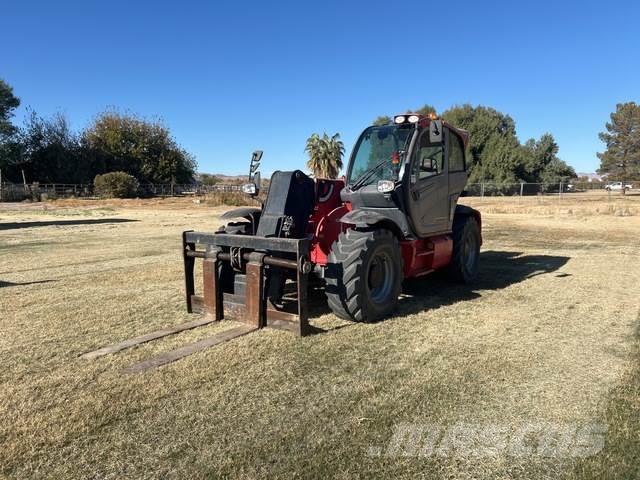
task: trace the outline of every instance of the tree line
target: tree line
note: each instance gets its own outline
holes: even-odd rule
[[[194,157],[177,143],[166,126],[161,121],[144,119],[133,114],[110,110],[98,114],[85,129],[79,132],[73,131],[67,118],[61,112],[46,118],[29,109],[22,126],[15,126],[10,122],[14,111],[21,103],[8,84],[0,79],[0,167],[4,181],[16,182],[67,183],[92,183],[96,175],[119,171],[131,175],[141,183],[193,183],[197,165]]]
[[[467,157],[470,183],[490,182],[499,183],[554,183],[565,182],[577,176],[574,170],[557,156],[559,148],[552,134],[546,133],[538,139],[531,139],[521,144],[517,137],[515,123],[510,116],[490,107],[466,105],[455,106],[445,111],[439,116],[454,126],[468,131],[470,139],[467,148]],[[425,115],[437,112],[433,106],[427,104],[413,112]],[[380,116],[374,120],[374,124],[379,125],[390,123],[393,118],[386,116]]]
[[[0,78],[0,168],[4,181],[54,183],[91,183],[96,175],[120,170],[133,176],[141,183],[192,183],[197,165],[194,157],[177,143],[166,126],[158,120],[143,119],[133,114],[108,111],[98,114],[84,130],[75,133],[64,115],[57,113],[47,119],[30,110],[21,126],[12,125],[11,119],[20,102],[9,85]],[[538,139],[530,139],[521,144],[517,137],[515,123],[511,116],[488,106],[466,104],[446,109],[439,117],[470,133],[467,155],[469,163],[470,183],[488,182],[503,183],[552,183],[565,182],[576,176],[574,169],[558,157],[558,145],[551,133],[545,133]],[[619,179],[640,179],[640,106],[633,102],[619,103],[599,137],[606,147],[605,151],[597,154],[601,163],[598,172]],[[313,134],[307,141],[305,149],[309,155],[308,167],[319,177],[336,177],[341,170],[344,147],[339,134],[331,136]],[[379,116],[373,123],[379,125],[393,122],[390,116]],[[436,113],[430,104],[414,111],[423,114]],[[213,176],[202,177],[208,183],[215,183],[219,180]]]

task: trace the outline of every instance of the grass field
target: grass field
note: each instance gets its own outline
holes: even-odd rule
[[[638,332],[640,297],[640,199],[577,194],[564,197],[465,199],[483,212],[484,239],[480,278],[474,287],[453,286],[437,276],[406,283],[397,316],[376,324],[352,324],[335,318],[317,294],[311,309],[312,323],[327,332],[300,339],[284,332],[265,329],[142,375],[122,375],[121,368],[231,327],[229,322],[204,327],[92,361],[77,358],[80,353],[159,328],[191,320],[184,307],[180,234],[184,229],[213,230],[225,209],[185,200],[129,201],[65,201],[41,204],[0,204],[0,476],[11,478],[267,478],[638,478],[640,474],[640,363]],[[606,426],[604,449],[590,457],[497,454],[472,456],[456,448],[429,455],[394,454],[389,444],[398,425],[499,425],[515,431],[528,424],[585,426],[596,423]]]

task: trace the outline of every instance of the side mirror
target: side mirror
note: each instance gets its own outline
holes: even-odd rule
[[[261,178],[260,173],[258,170],[263,153],[264,152],[260,150],[258,150],[253,152],[250,164],[249,182],[241,187],[243,192],[252,196],[255,196],[259,194],[261,183]]]
[[[429,140],[432,144],[436,143],[440,143],[443,141],[442,130],[442,120],[432,120],[429,125]]]
[[[253,152],[251,161],[250,166],[250,179],[259,167],[260,162],[263,154],[263,151],[259,150]]]

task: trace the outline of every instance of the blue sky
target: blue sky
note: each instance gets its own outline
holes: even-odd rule
[[[560,145],[560,156],[581,171],[593,171],[599,166],[595,153],[603,148],[597,136],[617,102],[640,101],[640,3],[628,1],[590,2],[405,2],[379,1],[271,2],[83,1],[33,2],[26,0],[7,2],[2,6],[3,51],[0,57],[0,74],[23,101],[16,118],[19,123],[28,105],[44,116],[60,110],[67,114],[75,128],[83,128],[96,113],[110,107],[163,118],[180,144],[196,155],[201,172],[245,173],[253,149],[264,149],[263,172],[305,167],[304,140],[313,132],[341,133],[349,153],[358,133],[379,114],[391,114],[431,102],[440,112],[453,104],[486,104],[513,116],[521,141],[551,131]]]

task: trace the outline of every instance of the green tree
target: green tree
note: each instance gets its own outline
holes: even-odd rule
[[[429,104],[425,104],[424,106],[414,111],[413,112],[413,113],[417,113],[423,115],[435,114],[437,113],[435,107]]]
[[[600,140],[606,144],[606,151],[596,154],[602,163],[597,173],[608,174],[619,179],[624,182],[630,179],[640,178],[640,106],[633,102],[616,104],[616,111],[610,115],[610,120],[605,126],[607,131],[599,134]],[[623,188],[621,193],[626,194]]]
[[[19,158],[15,165],[14,177],[22,174],[16,170],[24,170],[26,179],[30,182],[53,183],[82,183],[90,181],[89,172],[81,156],[79,140],[78,135],[72,131],[68,120],[62,113],[57,113],[49,118],[41,117],[31,110],[17,134],[19,146]]]
[[[309,154],[309,159],[307,163],[308,168],[311,170],[316,178],[327,178],[332,179],[337,177],[343,165],[342,158],[344,154],[344,146],[339,133],[337,133],[330,137],[325,132],[321,138],[318,134],[314,133],[307,141],[305,151]]]
[[[112,172],[96,176],[93,182],[96,195],[108,198],[131,198],[135,196],[139,187],[138,181],[132,176],[124,172]]]
[[[130,114],[123,114],[113,111],[108,111],[98,115],[93,122],[82,134],[81,140],[84,152],[94,174],[116,171],[126,172],[144,183],[189,183],[193,181],[196,165],[195,158],[176,143],[167,127],[160,122],[145,120]]]
[[[546,133],[541,136],[539,140],[529,139],[523,147],[525,160],[520,169],[521,177],[528,182],[552,184],[563,182],[567,182],[569,179],[577,177],[574,169],[568,165],[557,156],[559,148],[552,134]]]
[[[6,169],[11,166],[18,154],[18,146],[14,138],[17,128],[10,122],[14,111],[20,104],[20,100],[13,93],[13,89],[4,80],[0,79],[0,168],[6,176]]]
[[[9,136],[16,132],[16,127],[11,124],[11,119],[13,115],[13,111],[20,105],[20,100],[13,93],[13,89],[4,80],[0,79],[0,136]]]
[[[480,106],[465,105],[455,106],[443,112],[442,117],[454,126],[464,129],[469,132],[470,139],[467,148],[467,154],[471,183],[483,181],[506,182],[515,182],[520,180],[518,173],[518,165],[524,161],[524,156],[519,142],[516,135],[515,123],[511,117],[490,107]]]
[[[540,182],[546,184],[566,183],[572,179],[577,177],[575,170],[563,161],[556,157],[555,157],[546,165],[540,176]]]
[[[393,119],[390,117],[385,115],[383,116],[379,116],[373,121],[372,125],[377,126],[381,126],[386,125],[393,122]]]

